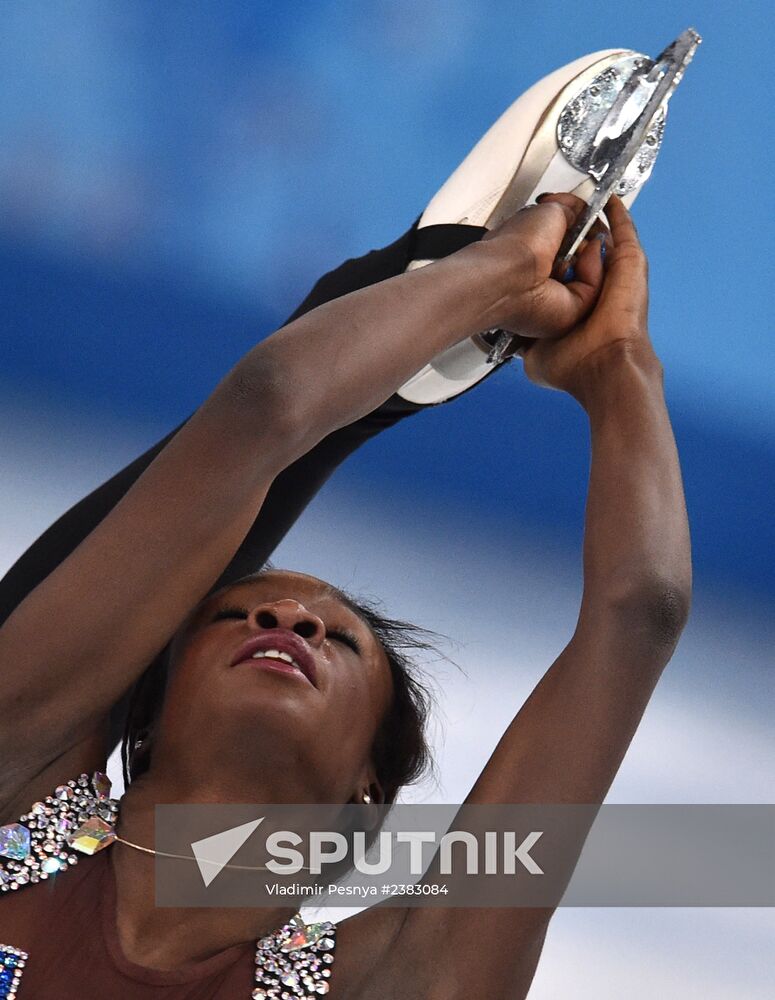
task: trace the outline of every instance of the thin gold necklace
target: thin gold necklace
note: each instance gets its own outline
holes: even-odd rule
[[[86,773],[56,788],[44,801],[34,803],[18,822],[0,826],[0,890],[7,893],[53,877],[79,862],[78,854],[90,856],[118,841],[144,853],[192,861],[190,857],[159,852],[119,837],[115,829],[119,808],[118,800],[110,798],[111,782],[103,772],[95,772],[90,778]],[[307,924],[298,911],[289,922],[256,942],[255,963],[255,983],[250,1000],[294,1000],[328,995],[336,941],[336,926],[330,921]],[[11,945],[0,944],[0,982],[16,995],[28,958],[27,952]],[[237,870],[267,870],[263,867],[223,865]]]

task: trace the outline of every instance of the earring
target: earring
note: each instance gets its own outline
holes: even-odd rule
[[[372,800],[369,794],[368,793],[364,793],[362,797],[362,800],[364,804],[371,804]]]

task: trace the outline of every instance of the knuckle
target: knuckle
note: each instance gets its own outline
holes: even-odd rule
[[[621,264],[626,264],[636,272],[643,274],[648,274],[648,262],[646,256],[640,247],[635,243],[628,243],[626,244],[620,244],[615,250],[615,259]]]
[[[520,289],[531,288],[535,283],[538,272],[539,260],[537,251],[532,241],[523,237],[515,242],[512,254],[513,277],[516,285]]]
[[[552,202],[544,203],[547,208],[560,218],[565,223],[572,221],[575,216],[573,208],[565,202],[554,201]]]

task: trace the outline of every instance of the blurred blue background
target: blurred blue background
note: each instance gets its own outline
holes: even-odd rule
[[[582,4],[397,0],[390,2],[40,2],[0,4],[0,325],[2,570],[67,505],[191,412],[243,352],[284,320],[321,272],[400,236],[493,120],[534,80],[587,52],[621,45],[654,54],[691,23],[706,39],[673,101],[659,164],[634,209],[652,267],[652,337],[665,366],[667,391],[682,460],[693,534],[697,588],[692,622],[611,794],[622,801],[772,801],[773,473],[775,453],[770,246],[773,214],[771,159],[763,138],[771,107],[771,8],[763,3]],[[274,560],[384,598],[389,609],[450,634],[467,677],[440,671],[447,738],[437,737],[442,783],[417,794],[449,800],[464,794],[506,723],[572,630],[579,586],[579,547],[588,456],[584,417],[572,401],[527,384],[515,363],[454,404],[424,414],[365,446],[323,491]],[[763,997],[764,917],[740,911],[565,911],[557,917],[531,997]]]

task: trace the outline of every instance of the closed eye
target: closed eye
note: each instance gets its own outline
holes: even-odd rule
[[[240,619],[245,620],[248,616],[248,612],[246,609],[235,607],[230,607],[226,606],[219,609],[213,616],[212,620],[213,622],[227,619]]]
[[[326,638],[335,640],[347,646],[357,654],[361,654],[361,646],[355,634],[344,628],[328,629],[326,633]],[[245,609],[234,606],[225,606],[217,610],[210,621],[214,622],[231,619],[246,620],[250,613]]]
[[[326,635],[327,639],[333,639],[346,645],[353,650],[356,654],[360,654],[361,650],[358,640],[352,632],[344,629],[328,629]]]

